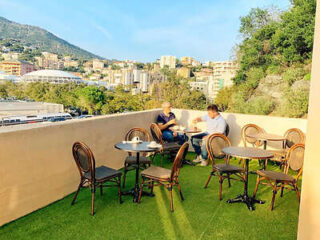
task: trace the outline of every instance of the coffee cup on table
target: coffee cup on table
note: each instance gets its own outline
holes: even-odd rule
[[[157,146],[157,143],[155,141],[151,141],[150,144],[150,146],[155,147],[153,146]]]
[[[140,140],[138,136],[134,136],[136,137],[133,137],[132,142],[135,143],[139,142]]]

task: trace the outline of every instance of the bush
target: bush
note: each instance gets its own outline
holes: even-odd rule
[[[267,69],[267,71],[266,69],[267,74],[279,74],[281,71],[281,65],[270,65]]]
[[[295,90],[288,89],[285,93],[285,96],[279,107],[279,114],[283,116],[299,118],[300,117],[302,117],[307,114],[308,110],[309,96],[309,92],[310,91],[301,89]]]
[[[260,97],[256,97],[247,102],[246,107],[246,113],[252,114],[263,115],[267,115],[271,113],[274,109],[275,108],[275,104],[273,100],[269,97],[263,96],[258,96]]]
[[[285,81],[291,86],[295,81],[300,80],[303,78],[306,73],[304,69],[299,67],[300,68],[288,68],[282,75],[283,80]]]
[[[218,107],[220,111],[227,111],[231,105],[232,100],[232,96],[234,92],[234,88],[230,87],[226,87],[222,89],[221,89],[216,97],[214,102]]]
[[[248,71],[247,76],[247,82],[248,86],[254,89],[258,86],[261,79],[265,77],[265,74],[262,68],[252,68]]]
[[[304,80],[310,81],[311,79],[311,73],[309,73],[304,76]]]

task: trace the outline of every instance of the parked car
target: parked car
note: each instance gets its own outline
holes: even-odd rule
[[[94,116],[92,115],[80,115],[82,116],[78,116],[77,119],[81,119],[90,118]]]

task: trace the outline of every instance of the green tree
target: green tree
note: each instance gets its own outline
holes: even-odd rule
[[[103,91],[100,90],[96,87],[92,86],[88,86],[86,87],[77,89],[76,91],[76,95],[78,99],[77,106],[83,111],[88,111],[89,114],[93,114],[95,111],[100,112],[102,107],[105,103],[106,97]]]

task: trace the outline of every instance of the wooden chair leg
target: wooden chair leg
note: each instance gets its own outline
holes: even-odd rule
[[[231,187],[230,174],[227,174],[228,181],[229,189]]]
[[[275,198],[277,191],[277,184],[275,184],[273,188],[273,193],[271,205],[271,209],[270,207],[271,211],[272,211],[274,207]]]
[[[169,188],[170,196],[170,202],[171,212],[174,212],[173,201],[172,186],[171,184]]]
[[[71,205],[74,205],[75,201],[82,186],[82,181],[79,185],[74,197],[72,201]]]
[[[121,176],[118,176],[118,189],[119,203],[122,204],[123,203],[122,200],[121,185]]]
[[[128,167],[126,163],[125,163],[124,167],[123,178],[123,188],[125,188],[125,183],[126,179],[127,169]]]
[[[221,176],[219,176],[219,200],[222,200],[222,188],[223,180]]]
[[[144,181],[145,181],[143,177],[142,176],[141,184],[139,192],[138,203],[140,203],[143,190]]]
[[[280,197],[283,197],[284,186],[282,184],[281,186],[281,190]]]
[[[215,172],[211,172],[207,181],[204,188],[207,188],[210,181],[214,173]]]
[[[94,183],[91,189],[92,199],[91,210],[91,214],[93,217],[94,213],[94,208],[95,194],[95,186]]]
[[[103,187],[104,186],[100,185],[100,194],[102,197],[103,193]]]
[[[178,188],[181,200],[182,201],[184,201],[184,198],[182,193],[180,184],[177,182],[177,188]]]
[[[151,194],[153,194],[154,185],[154,181],[152,181],[151,184]]]
[[[253,199],[255,199],[256,193],[258,189],[258,186],[260,182],[260,177],[258,174],[257,179],[254,192],[253,195]]]
[[[296,192],[299,203],[300,203],[300,195],[299,190],[297,184],[295,184],[294,188]]]

